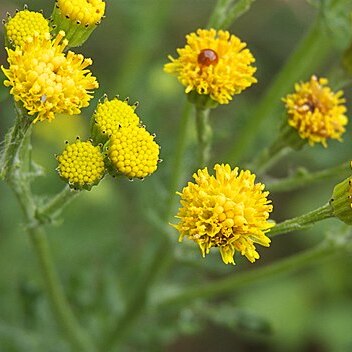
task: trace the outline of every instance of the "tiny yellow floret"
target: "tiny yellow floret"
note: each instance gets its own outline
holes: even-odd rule
[[[154,140],[155,137],[148,132],[144,127],[133,125],[128,126],[123,126],[119,128],[118,132],[112,135],[110,141],[110,145],[108,151],[108,155],[111,162],[117,172],[131,178],[143,178],[151,174],[156,171],[159,159],[159,146]]]
[[[255,183],[255,175],[248,170],[244,171],[237,168],[231,169],[230,165],[216,164],[214,168],[215,176],[209,175],[207,167],[199,170],[193,176],[195,182],[189,182],[179,195],[181,196],[181,206],[176,217],[180,220],[178,224],[173,225],[180,233],[179,241],[181,242],[185,236],[194,241],[198,244],[204,257],[212,247],[219,247],[222,258],[225,264],[235,264],[234,259],[235,251],[246,257],[251,263],[260,257],[254,245],[256,243],[268,247],[271,241],[265,234],[275,225],[267,220],[272,209],[271,201],[267,199],[269,192],[264,191],[265,186],[260,183]]]
[[[29,37],[33,37],[35,33],[40,37],[43,37],[50,32],[48,21],[44,17],[41,13],[27,10],[23,10],[16,13],[14,17],[9,19],[7,23],[5,23],[5,29],[6,35],[8,39],[14,46],[18,46],[22,47]]]
[[[34,117],[33,122],[47,120],[52,121],[56,113],[71,115],[79,114],[82,108],[88,106],[92,96],[92,90],[99,87],[96,79],[87,67],[92,64],[92,60],[84,57],[80,54],[76,54],[70,51],[63,53],[68,43],[64,38],[64,32],[60,32],[52,42],[49,33],[43,37],[35,35],[27,40],[24,44],[22,48],[18,47],[13,50],[7,48],[9,68],[1,67],[4,73],[7,78],[4,82],[5,86],[11,87],[10,93],[13,95],[15,100],[22,102],[23,106],[27,111],[29,115]]]
[[[57,169],[60,176],[62,178],[72,187],[77,188],[83,188],[85,187],[89,189],[100,181],[104,175],[105,170],[104,161],[104,157],[99,146],[95,146],[89,141],[83,142],[78,139],[75,143],[68,144],[63,152],[57,158],[59,164]]]
[[[84,25],[92,25],[96,24],[100,21],[104,14],[105,10],[105,2],[101,0],[57,0],[57,5],[64,16],[65,16],[74,21],[78,21]]]
[[[255,60],[249,49],[246,49],[246,44],[237,37],[224,30],[204,29],[198,29],[196,33],[191,33],[186,36],[187,44],[184,48],[177,49],[178,58],[169,57],[171,62],[166,64],[164,67],[165,72],[176,75],[181,84],[185,86],[185,92],[188,93],[195,91],[200,95],[207,95],[215,101],[221,104],[225,104],[229,103],[233,96],[240,93],[258,81],[253,76],[257,68],[250,66]]]
[[[295,92],[286,96],[283,100],[287,109],[289,125],[296,129],[299,135],[303,139],[307,139],[310,145],[317,143],[321,143],[325,147],[327,147],[327,140],[330,139],[342,140],[341,136],[345,131],[345,127],[348,123],[348,119],[346,113],[345,99],[343,97],[343,91],[337,91],[335,94],[328,85],[328,80],[325,78],[318,78],[313,75],[309,81],[295,84]]]
[[[98,105],[94,115],[95,124],[98,129],[100,133],[110,136],[118,131],[121,126],[139,125],[140,121],[138,117],[135,112],[135,106],[130,106],[127,101],[123,101],[118,99],[117,97],[112,100],[106,100]]]

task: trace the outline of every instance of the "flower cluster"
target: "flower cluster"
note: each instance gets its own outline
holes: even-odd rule
[[[97,108],[93,116],[94,122],[92,125],[92,135],[96,142],[106,143],[109,162],[113,173],[122,174],[130,178],[143,178],[151,174],[157,169],[157,165],[159,161],[159,146],[154,140],[155,136],[149,133],[144,126],[142,126],[139,118],[135,111],[137,104],[129,105],[128,100],[122,101],[116,97],[110,101],[105,97],[104,102],[98,104]]]
[[[57,157],[59,165],[58,170],[60,175],[71,187],[89,189],[100,181],[105,174],[109,173],[113,176],[123,175],[131,179],[135,178],[142,179],[156,171],[159,160],[159,146],[154,140],[155,136],[150,134],[140,123],[140,119],[135,112],[136,104],[132,106],[128,104],[127,100],[123,101],[116,98],[109,100],[105,97],[103,102],[99,102],[95,112],[92,117],[92,123],[91,140],[84,142],[78,141],[73,144],[68,144],[63,153]]]
[[[186,36],[187,44],[184,48],[177,49],[179,57],[175,59],[171,55],[169,58],[171,62],[166,64],[164,67],[165,72],[176,75],[181,84],[185,86],[185,92],[189,93],[193,91],[200,95],[204,95],[208,96],[215,101],[221,104],[227,104],[231,100],[233,95],[238,94],[258,81],[253,76],[256,70],[251,64],[255,61],[250,51],[244,47],[247,45],[234,35],[231,35],[228,31],[209,29],[211,30],[198,29],[196,33],[192,33]]]
[[[346,114],[345,100],[343,97],[343,92],[339,91],[335,93],[327,85],[329,81],[325,78],[318,78],[314,76],[307,82],[303,82],[295,84],[295,93],[289,94],[283,99],[288,113],[288,124],[297,130],[300,137],[307,140],[311,146],[316,143],[320,143],[327,148],[327,139],[336,139],[341,141],[341,136],[345,131],[345,127],[348,121]]]
[[[98,82],[87,68],[93,61],[85,58],[80,54],[76,54],[72,52],[64,53],[67,43],[64,32],[60,32],[53,41],[47,32],[43,37],[35,34],[27,39],[23,46],[12,49],[7,48],[9,68],[1,67],[7,78],[4,82],[5,86],[11,87],[10,93],[14,96],[15,101],[21,102],[23,106],[27,111],[29,116],[33,116],[33,122],[54,119],[56,113],[71,115],[79,114],[82,108],[88,106],[92,96],[92,90],[98,88]]]
[[[267,220],[272,209],[271,201],[267,199],[269,192],[264,191],[264,185],[260,183],[255,183],[255,175],[248,170],[239,172],[238,168],[233,169],[227,164],[216,164],[214,168],[216,175],[209,175],[207,168],[200,170],[193,175],[195,183],[189,182],[179,195],[181,196],[181,207],[176,217],[181,220],[177,225],[173,225],[180,233],[180,242],[186,236],[198,244],[204,257],[212,247],[219,247],[222,259],[226,264],[230,263],[234,264],[234,255],[237,251],[246,257],[251,263],[260,257],[255,247],[255,243],[268,247],[271,241],[265,234],[274,225]]]

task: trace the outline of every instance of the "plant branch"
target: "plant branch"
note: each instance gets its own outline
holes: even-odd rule
[[[304,169],[298,169],[295,174],[289,177],[281,179],[273,180],[268,179],[265,183],[267,188],[272,192],[285,192],[300,188],[301,187],[305,187],[315,182],[316,182],[338,176],[342,179],[342,178],[346,177],[351,174],[351,169],[350,164],[351,163],[347,162],[340,165],[323,170],[315,172],[309,172]]]
[[[287,220],[276,225],[271,229],[269,233],[268,232],[269,237],[273,237],[282,234],[286,234],[286,233],[307,228],[311,226],[315,223],[322,220],[333,217],[333,210],[329,202],[323,206],[310,212],[300,216]]]
[[[199,155],[199,167],[205,167],[209,161],[211,148],[212,136],[212,130],[210,125],[209,118],[210,109],[203,109],[196,106],[196,121],[198,141]]]
[[[282,274],[286,275],[290,272],[295,271],[313,263],[316,263],[324,259],[330,258],[339,253],[340,246],[331,246],[330,242],[326,240],[317,247],[281,260],[275,263],[241,273],[235,273],[229,277],[223,279],[215,280],[211,283],[198,285],[190,288],[185,288],[178,293],[155,302],[157,309],[162,309],[166,307],[182,305],[186,305],[193,300],[201,298],[209,298],[231,293],[247,285],[275,275]]]

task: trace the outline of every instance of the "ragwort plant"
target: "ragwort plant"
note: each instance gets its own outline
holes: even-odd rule
[[[26,7],[3,21],[8,62],[0,68],[5,76],[4,83],[15,102],[13,125],[2,142],[0,171],[1,178],[14,193],[22,209],[25,230],[28,234],[40,267],[46,295],[68,351],[116,351],[129,333],[138,335],[138,319],[156,309],[156,319],[168,318],[168,308],[188,306],[192,301],[198,302],[216,319],[205,299],[229,294],[245,284],[273,274],[300,268],[308,263],[351,250],[351,240],[348,226],[333,236],[323,235],[319,245],[287,258],[279,259],[273,263],[240,272],[241,262],[228,276],[203,284],[175,282],[178,288],[163,289],[164,294],[155,295],[169,271],[192,250],[186,244],[190,239],[197,244],[203,257],[218,251],[224,264],[235,264],[240,254],[255,266],[262,252],[268,251],[276,236],[307,228],[327,218],[334,218],[348,225],[352,224],[352,178],[348,177],[326,193],[326,203],[314,210],[282,222],[277,222],[270,216],[274,208],[284,206],[271,201],[270,192],[293,190],[313,182],[349,172],[349,162],[316,172],[297,172],[281,179],[272,179],[269,172],[283,157],[321,145],[325,149],[336,140],[342,143],[348,121],[346,103],[342,89],[351,85],[351,70],[352,26],[349,15],[352,7],[348,1],[316,1],[318,18],[262,98],[236,141],[230,141],[228,162],[220,161],[214,152],[212,118],[220,105],[232,104],[236,110],[236,99],[257,83],[255,58],[249,45],[228,30],[231,24],[249,9],[254,0],[218,0],[208,24],[186,36],[184,46],[165,60],[164,73],[174,75],[183,87],[186,100],[183,114],[180,119],[178,134],[170,137],[178,141],[171,160],[160,164],[160,149],[155,134],[151,134],[137,112],[138,103],[130,104],[128,99],[101,97],[90,119],[89,137],[66,142],[64,149],[57,154],[57,174],[66,184],[59,194],[44,197],[33,194],[32,183],[42,172],[42,168],[33,161],[30,152],[32,148],[31,134],[38,124],[49,123],[58,115],[79,115],[90,104],[100,82],[93,74],[93,61],[76,52],[76,48],[84,44],[105,16],[105,2],[100,0],[56,0],[50,19]],[[124,178],[137,179],[152,178],[159,167],[168,168],[167,192],[155,195],[155,212],[149,219],[159,234],[152,252],[152,259],[142,278],[138,277],[133,293],[123,303],[123,308],[118,312],[107,312],[113,316],[101,337],[91,331],[94,327],[83,324],[66,295],[51,256],[46,231],[60,216],[70,201],[87,191],[93,192],[110,175],[117,183]],[[260,124],[270,116],[281,127],[271,144],[248,161],[244,151],[260,132]],[[315,72],[319,60],[323,60],[328,51],[323,44],[328,29],[341,41],[335,67],[322,77]],[[184,161],[192,120],[197,139],[197,150],[192,150],[193,182],[189,166]],[[169,341],[166,333],[152,337],[144,349],[157,350],[157,346]],[[192,254],[192,262],[197,268],[188,267],[190,275],[202,269],[202,263]],[[279,103],[287,109],[284,116],[275,116]],[[169,340],[180,330],[175,322]],[[334,26],[334,20],[343,22],[346,26]],[[183,177],[184,170],[188,173],[186,186]],[[183,246],[177,244],[177,231],[180,242],[186,242]],[[192,309],[197,312],[203,309],[195,305]],[[177,211],[177,195],[181,198]],[[126,242],[133,239],[125,234]]]

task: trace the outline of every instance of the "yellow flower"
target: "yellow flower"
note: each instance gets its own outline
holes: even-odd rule
[[[93,146],[90,141],[83,142],[77,139],[76,143],[68,144],[63,152],[57,158],[59,164],[57,169],[59,174],[70,186],[70,187],[82,189],[82,188],[89,189],[100,181],[104,175],[105,170],[104,163],[104,156],[101,151],[100,146]]]
[[[78,21],[84,25],[94,25],[99,23],[104,14],[105,10],[105,2],[101,0],[57,0],[56,5],[62,13],[66,17],[74,21]]]
[[[336,139],[341,141],[341,136],[345,131],[345,127],[348,123],[348,119],[346,115],[345,99],[343,97],[343,92],[339,91],[335,93],[327,86],[328,82],[327,78],[319,78],[312,76],[309,82],[295,84],[295,93],[289,94],[283,99],[288,113],[288,121],[289,125],[296,129],[299,135],[303,139],[307,139],[310,145],[317,143],[321,143],[325,147],[327,147],[327,139]]]
[[[155,136],[151,135],[145,128],[134,125],[130,125],[128,126],[121,126],[117,132],[111,136],[110,143],[108,150],[108,156],[113,166],[117,172],[131,178],[143,178],[153,173],[157,169],[157,165],[159,161],[159,146],[154,140]]]
[[[7,78],[4,82],[5,86],[12,87],[10,91],[16,101],[20,101],[30,116],[34,116],[33,122],[54,119],[54,114],[58,113],[72,115],[79,114],[82,107],[87,107],[92,97],[91,91],[98,87],[98,83],[87,67],[92,64],[92,60],[84,58],[82,54],[76,54],[70,51],[66,54],[63,52],[67,44],[67,40],[62,40],[64,36],[64,32],[60,32],[58,36],[51,42],[49,33],[43,38],[36,35],[32,38],[29,38],[22,48],[18,47],[15,50],[7,49],[9,68],[1,67]]]
[[[140,121],[138,117],[135,112],[136,104],[130,106],[127,100],[123,101],[116,98],[109,101],[106,97],[104,102],[98,104],[97,108],[93,116],[94,122],[93,128],[97,129],[99,134],[104,134],[109,137],[117,132],[121,126],[139,125]]]
[[[177,76],[179,81],[186,87],[185,92],[188,93],[195,91],[201,95],[208,95],[214,100],[221,104],[227,104],[231,100],[233,95],[238,94],[257,81],[253,76],[256,68],[250,65],[255,61],[250,51],[246,48],[246,43],[241,42],[240,39],[226,31],[221,30],[217,31],[213,29],[208,30],[202,29],[198,29],[196,33],[192,33],[186,36],[187,44],[185,47],[177,50],[179,57],[176,59],[170,56],[171,63],[167,63],[164,67],[165,72],[173,74]]]
[[[181,220],[177,225],[173,225],[180,233],[179,241],[182,241],[185,236],[194,241],[198,244],[204,257],[212,247],[219,247],[222,258],[225,264],[234,263],[234,257],[236,250],[246,257],[251,263],[260,257],[254,245],[256,243],[266,247],[270,245],[270,240],[265,234],[274,224],[268,221],[269,214],[272,210],[271,201],[267,199],[269,192],[263,191],[265,186],[260,183],[255,183],[255,175],[248,170],[239,172],[238,168],[231,170],[230,165],[216,164],[214,168],[216,176],[209,175],[207,168],[200,170],[193,175],[195,183],[189,182],[179,195],[181,196],[181,206],[176,217]]]
[[[15,16],[9,19],[5,26],[6,35],[9,41],[15,45],[13,46],[18,46],[22,47],[26,41],[29,37],[33,37],[35,32],[39,37],[44,38],[50,31],[48,22],[41,13],[37,12],[29,11],[26,8],[25,10],[17,12]]]

